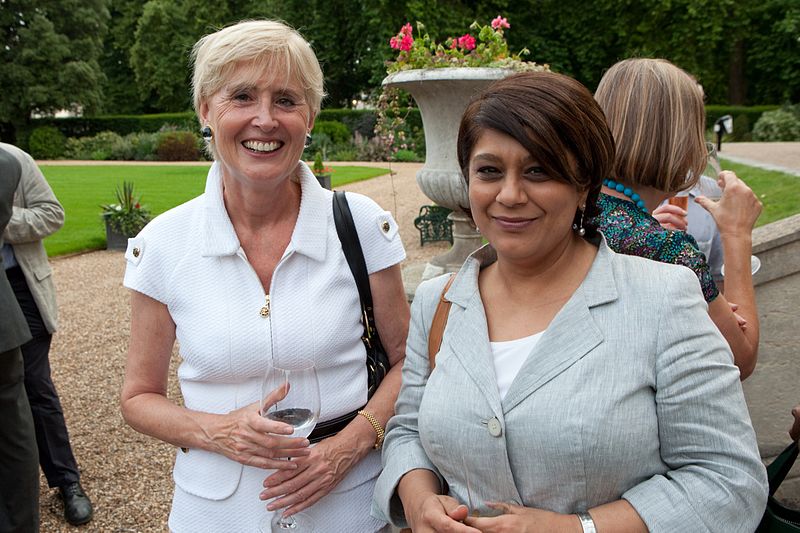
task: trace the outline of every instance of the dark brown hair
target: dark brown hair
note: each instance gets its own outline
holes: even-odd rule
[[[509,135],[529,151],[548,175],[557,180],[574,185],[580,191],[588,191],[584,224],[588,236],[594,236],[596,228],[586,223],[598,213],[596,203],[604,178],[609,177],[614,163],[614,141],[602,111],[590,92],[579,82],[566,76],[549,72],[524,72],[496,81],[473,99],[462,116],[457,143],[457,156],[463,176],[469,187],[469,158],[482,132],[489,129]],[[575,223],[580,221],[581,213],[578,209],[575,216]]]

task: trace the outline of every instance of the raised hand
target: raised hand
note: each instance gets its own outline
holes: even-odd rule
[[[694,200],[711,214],[716,223],[721,235],[729,234],[738,236],[742,235],[749,236],[762,210],[762,204],[747,184],[739,178],[731,171],[722,171],[717,182],[724,193],[718,201],[711,200],[703,196],[697,196]]]

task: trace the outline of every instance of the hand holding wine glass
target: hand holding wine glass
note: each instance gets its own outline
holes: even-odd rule
[[[290,361],[273,364],[267,370],[262,385],[262,395],[261,414],[264,418],[288,424],[294,428],[291,437],[307,437],[312,431],[318,419],[320,411],[320,402],[319,385],[315,366],[313,361],[305,359],[296,359]],[[299,531],[308,532],[314,529],[313,522],[307,513],[299,513],[286,517],[280,512],[274,512],[271,518],[266,516],[260,525],[261,532],[280,531]]]

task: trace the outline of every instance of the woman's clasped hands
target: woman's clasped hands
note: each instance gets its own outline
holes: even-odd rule
[[[498,516],[487,516],[483,517],[471,516],[468,507],[449,496],[430,493],[422,497],[415,509],[407,509],[407,517],[414,532],[493,533],[523,533],[541,531],[573,531],[580,527],[576,516],[560,514],[550,511],[497,502],[486,502],[488,507],[498,512]]]
[[[478,529],[462,523],[468,516],[469,511],[466,505],[461,504],[455,499],[449,496],[437,494],[429,491],[421,491],[413,496],[413,500],[404,505],[407,519],[413,532],[479,533]]]
[[[258,402],[233,411],[222,417],[222,425],[209,435],[213,450],[239,463],[264,469],[297,470],[299,465],[286,459],[308,456],[311,452],[308,439],[287,437],[295,431],[291,425],[267,419],[260,415]],[[269,406],[286,396],[286,391],[276,389],[264,402]]]
[[[274,499],[267,506],[267,510],[285,509],[283,516],[290,516],[310,507],[332,491],[342,480],[360,458],[352,443],[340,434],[325,439],[309,449],[309,453],[292,461],[297,468],[279,470],[266,478],[263,484],[265,488],[260,495],[262,500]]]

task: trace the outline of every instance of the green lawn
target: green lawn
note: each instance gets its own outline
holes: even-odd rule
[[[115,187],[123,181],[134,181],[136,193],[141,195],[143,204],[149,208],[154,216],[195,197],[203,192],[208,166],[198,166],[90,165],[84,166],[40,165],[43,172],[66,212],[64,228],[44,240],[48,255],[54,256],[92,249],[101,249],[105,247],[105,231],[100,215],[100,204],[113,202]],[[348,183],[387,174],[388,169],[350,166],[333,166],[332,186],[336,187]]]
[[[763,209],[756,225],[760,226],[800,213],[800,177],[787,174],[780,172],[767,170],[736,163],[721,158],[722,169],[733,171],[752,188],[763,204]]]

